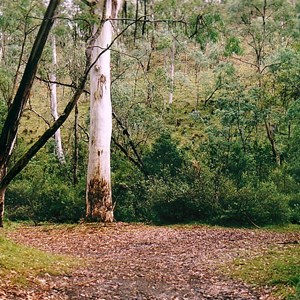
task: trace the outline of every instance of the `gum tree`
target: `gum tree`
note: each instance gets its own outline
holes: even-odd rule
[[[122,1],[110,0],[105,1],[97,1],[93,8],[95,16],[99,18],[99,24],[95,24],[93,30],[95,35],[98,31],[98,36],[92,49],[92,59],[96,62],[91,70],[90,77],[90,130],[89,153],[87,179],[86,202],[86,218],[91,219],[98,218],[103,222],[113,222],[113,207],[111,187],[110,150],[112,127],[111,85],[110,64],[110,49],[99,57],[99,53],[105,49],[112,43],[114,30],[114,23],[113,19],[116,19]]]

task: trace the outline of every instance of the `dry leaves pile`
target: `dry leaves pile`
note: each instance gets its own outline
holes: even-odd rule
[[[211,228],[198,226],[192,227],[156,227],[141,225],[130,225],[122,223],[118,223],[105,227],[101,225],[79,225],[75,227],[33,227],[21,228],[9,234],[16,241],[47,251],[62,254],[67,254],[87,259],[90,263],[76,270],[68,276],[45,276],[41,278],[36,278],[35,283],[30,289],[21,291],[8,286],[2,292],[0,286],[0,299],[58,299],[103,299],[107,300],[114,299],[145,299],[149,300],[154,299],[198,299],[229,300],[273,299],[268,288],[263,289],[254,289],[241,282],[229,278],[221,274],[219,268],[221,264],[229,262],[238,257],[246,257],[258,255],[274,246],[283,247],[286,242],[300,241],[300,234],[292,233],[277,233],[264,231]]]

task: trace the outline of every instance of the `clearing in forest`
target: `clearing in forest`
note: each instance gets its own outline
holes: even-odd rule
[[[105,227],[101,225],[56,226],[22,227],[6,234],[13,240],[48,252],[73,256],[84,259],[87,263],[80,266],[67,275],[59,276],[45,275],[26,288],[17,289],[2,282],[0,286],[0,299],[32,299],[36,300],[49,299],[95,299],[100,300],[121,299],[125,300],[136,299],[190,299],[237,299],[241,300],[260,299],[276,299],[271,293],[271,288],[265,287],[252,287],[240,280],[231,278],[224,269],[234,261],[263,255],[272,249],[284,249],[288,247],[299,247],[300,233],[294,232],[278,232],[263,230],[233,229],[216,228],[201,226],[187,226],[161,227],[117,223]]]

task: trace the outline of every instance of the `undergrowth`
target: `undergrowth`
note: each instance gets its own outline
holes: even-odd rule
[[[281,247],[275,248],[260,256],[249,259],[236,259],[229,269],[230,275],[235,278],[242,280],[256,286],[263,286],[268,285],[274,287],[275,295],[286,300],[300,300],[300,245],[295,242],[295,244],[284,245]]]

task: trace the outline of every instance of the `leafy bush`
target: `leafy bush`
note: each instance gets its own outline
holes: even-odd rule
[[[195,178],[191,181],[182,179],[182,177],[178,177],[174,178],[170,178],[166,181],[165,179],[155,178],[152,179],[152,183],[148,188],[146,192],[147,198],[151,203],[154,218],[151,220],[157,223],[178,223],[196,221],[200,221],[205,222],[211,218],[215,209],[215,202],[213,201],[212,186],[200,178]]]
[[[290,222],[296,224],[300,224],[300,194],[296,194],[292,196],[291,197],[289,201],[289,205],[291,213],[290,216]]]
[[[275,185],[271,183],[262,183],[258,186],[247,186],[226,195],[225,195],[221,202],[221,210],[220,221],[224,223],[236,223],[240,225],[256,225],[279,224],[283,224],[289,222],[289,210],[287,197],[285,195],[278,193]]]
[[[145,169],[148,175],[162,177],[166,174],[170,174],[172,176],[176,176],[183,166],[184,162],[183,154],[171,137],[169,134],[163,133],[156,141],[153,146],[151,150],[145,155],[143,160]]]
[[[151,200],[148,199],[146,195],[146,190],[149,183],[142,177],[138,180],[134,181],[127,184],[121,183],[116,183],[113,188],[113,197],[116,204],[115,219],[130,222],[148,222],[153,220],[153,213],[151,205]]]
[[[147,192],[147,198],[151,201],[153,213],[153,221],[157,223],[173,223],[184,222],[188,221],[192,219],[192,215],[195,214],[196,207],[193,203],[192,205],[193,199],[190,198],[189,187],[185,182],[178,182],[178,180],[171,181],[171,180],[167,182],[163,179],[153,178],[152,184],[148,186]]]
[[[63,222],[70,221],[74,222],[83,217],[84,209],[84,198],[72,187],[63,182],[40,180],[37,179],[31,182],[23,180],[14,182],[7,191],[7,217],[12,220],[33,220],[35,223],[43,221]]]
[[[71,183],[67,176],[67,166],[60,166],[57,161],[56,157],[51,154],[41,151],[30,163],[26,169],[11,183],[7,191],[6,200],[6,213],[8,218],[12,220],[33,220],[35,223],[43,221],[63,222],[70,221],[75,222],[84,216],[85,183],[84,178],[75,188]]]
[[[213,200],[214,196],[214,190],[213,181],[210,173],[205,170],[196,170],[191,166],[186,166],[185,171],[177,174],[177,176],[172,176],[166,171],[163,177],[162,175],[143,177],[142,175],[135,177],[134,182],[115,182],[113,192],[114,198],[117,202],[116,217],[118,220],[129,221],[142,221],[158,223],[174,223],[196,221],[207,221],[215,215],[216,201]]]

